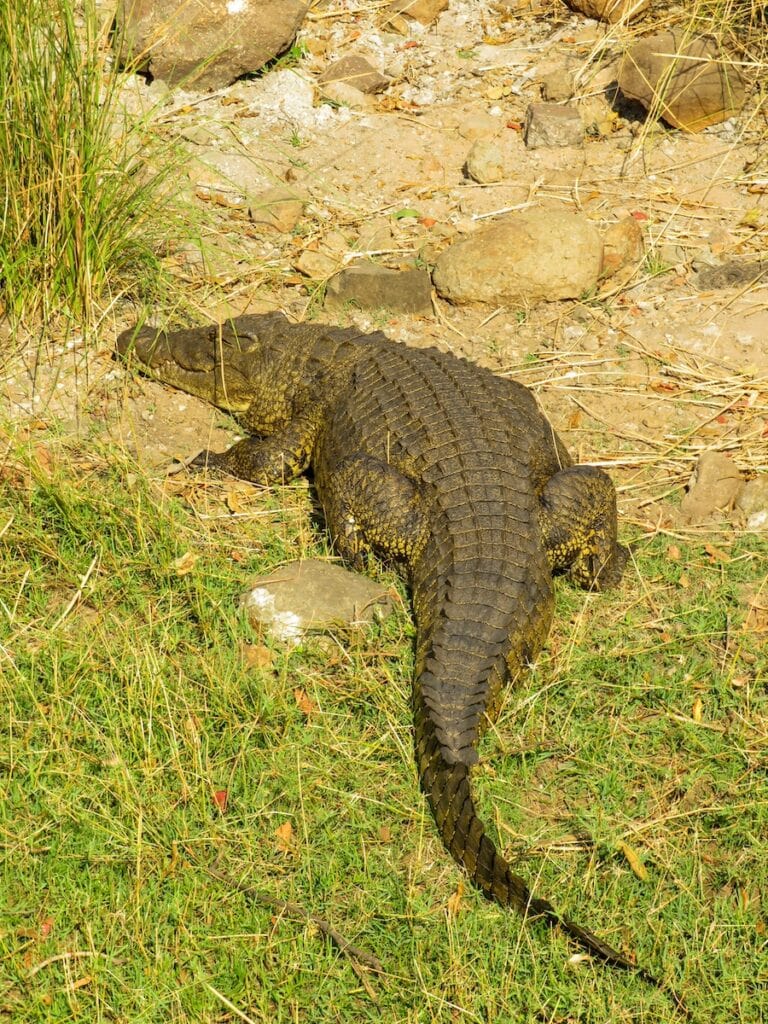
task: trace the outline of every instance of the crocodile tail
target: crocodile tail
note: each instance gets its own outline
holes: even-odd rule
[[[532,896],[524,880],[513,872],[509,864],[497,850],[478,815],[471,795],[469,766],[463,762],[447,763],[428,708],[417,696],[417,704],[415,708],[415,737],[417,761],[421,784],[431,808],[443,841],[457,863],[463,867],[474,884],[489,898],[506,907],[512,907],[524,915],[540,919],[553,926],[559,926],[588,952],[615,966],[636,972],[655,984],[659,982],[592,933],[559,914],[547,900]]]

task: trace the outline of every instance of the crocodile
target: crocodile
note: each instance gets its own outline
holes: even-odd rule
[[[585,589],[603,589],[618,584],[628,553],[617,541],[616,496],[611,480],[600,468],[575,464],[526,386],[434,348],[417,348],[394,342],[382,333],[364,334],[355,329],[290,323],[281,313],[242,316],[214,326],[165,332],[148,327],[128,329],[116,340],[119,354],[136,356],[145,373],[234,414],[250,434],[221,454],[203,450],[189,465],[210,467],[268,486],[310,470],[337,553],[358,569],[371,549],[399,563],[409,581],[416,627],[413,703],[415,753],[420,781],[445,846],[477,887],[492,901],[561,928],[593,956],[666,988],[639,965],[533,893],[498,850],[477,813],[470,786],[479,738],[499,709],[503,685],[521,678],[545,643],[553,616],[554,574],[564,573]]]

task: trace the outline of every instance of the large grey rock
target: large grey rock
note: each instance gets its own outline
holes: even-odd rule
[[[222,88],[243,74],[256,71],[291,44],[309,6],[304,0],[209,0],[203,3],[192,0],[119,0],[117,11],[117,38],[120,42],[120,60],[136,60],[141,68],[171,84],[182,82],[192,88],[207,90]]]
[[[623,95],[635,100],[673,126],[695,132],[733,116],[743,106],[745,95],[744,81],[738,68],[723,55],[713,38],[702,36],[686,40],[680,30],[662,32],[641,40],[627,51],[620,65],[617,80]]]
[[[602,265],[603,243],[595,226],[583,215],[567,211],[539,209],[509,215],[446,249],[437,259],[433,275],[434,284],[442,296],[458,303],[476,301],[494,303],[515,303],[576,298],[596,286]]]
[[[358,574],[324,561],[309,559],[289,564],[268,575],[250,580],[249,589],[240,597],[240,605],[245,608],[254,627],[263,629],[279,639],[298,642],[307,632],[371,622],[375,615],[383,616],[391,612],[392,602],[387,589]]]

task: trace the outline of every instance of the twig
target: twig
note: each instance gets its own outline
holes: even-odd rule
[[[377,973],[384,973],[384,968],[376,956],[354,945],[339,932],[325,919],[309,912],[299,904],[277,898],[243,883],[217,868],[202,864],[194,857],[195,862],[207,873],[232,889],[246,894],[259,904],[292,918],[311,923],[349,959],[350,965],[373,1002],[378,1006],[378,999],[360,964]]]

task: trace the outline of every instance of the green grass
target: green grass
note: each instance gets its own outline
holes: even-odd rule
[[[123,130],[118,114],[119,90],[124,77],[113,60],[109,37],[110,20],[100,22],[92,0],[3,0],[0,11],[0,314],[32,324],[62,315],[81,324],[94,324],[117,295],[157,295],[162,279],[160,255],[178,228],[170,184],[174,172],[170,153],[141,120]]]
[[[302,486],[252,494],[254,520],[202,520],[111,449],[80,450],[59,440],[38,438],[33,452],[16,447],[0,469],[0,769],[0,1012],[16,1022],[329,1021],[663,1022],[675,1019],[667,998],[635,978],[599,965],[568,962],[577,951],[564,937],[488,904],[468,887],[455,910],[447,903],[463,880],[439,841],[420,794],[412,761],[409,710],[412,629],[405,610],[365,634],[315,638],[292,650],[270,642],[272,665],[249,668],[242,643],[257,640],[235,606],[247,577],[300,554],[326,552],[324,538],[309,531],[310,498]],[[637,568],[615,594],[589,597],[560,585],[556,629],[531,678],[510,694],[497,728],[485,741],[476,786],[484,813],[507,853],[523,857],[522,870],[553,903],[682,989],[698,1021],[759,1021],[768,1015],[768,788],[765,774],[768,709],[764,639],[744,627],[744,583],[766,580],[766,547],[747,537],[730,547],[724,563],[693,544],[672,562],[663,537],[641,542]],[[365,974],[366,989],[349,962],[308,923],[292,919],[209,876],[203,866],[212,864],[273,899],[294,901],[382,960],[384,974]],[[189,490],[189,501],[215,500],[216,489]],[[178,571],[187,552],[200,556],[188,573]],[[632,851],[648,873],[644,881],[631,870]],[[315,707],[308,716],[294,691],[302,690]],[[229,794],[224,813],[213,794]]]

